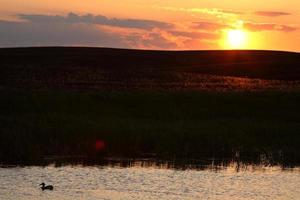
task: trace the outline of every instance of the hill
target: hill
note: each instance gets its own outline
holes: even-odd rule
[[[82,89],[99,88],[141,88],[196,88],[203,87],[203,83],[208,84],[204,87],[210,87],[215,88],[219,85],[226,85],[225,82],[234,82],[234,86],[229,86],[230,89],[236,85],[240,86],[241,80],[226,80],[213,77],[203,77],[203,75],[213,75],[278,80],[300,80],[300,54],[296,53],[275,51],[249,51],[243,50],[221,51],[162,51],[96,48],[72,47],[35,47],[33,48],[4,48],[0,49],[0,84],[3,86],[45,88],[53,87],[56,88],[78,88]],[[271,83],[264,83],[259,87],[263,87]],[[258,87],[250,82],[250,87]]]

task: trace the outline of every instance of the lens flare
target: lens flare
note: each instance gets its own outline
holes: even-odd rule
[[[102,140],[98,139],[97,141],[96,139],[95,145],[95,149],[98,151],[104,150],[105,146],[105,142]]]

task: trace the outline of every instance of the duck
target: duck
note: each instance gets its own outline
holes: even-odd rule
[[[54,187],[51,185],[46,185],[45,183],[41,183],[40,185],[42,190],[53,190]]]

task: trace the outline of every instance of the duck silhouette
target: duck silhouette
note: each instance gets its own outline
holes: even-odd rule
[[[40,185],[42,190],[53,190],[54,187],[51,185],[45,185],[45,183],[41,183]]]

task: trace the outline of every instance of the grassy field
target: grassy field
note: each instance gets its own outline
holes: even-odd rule
[[[300,165],[300,106],[300,91],[286,92],[217,92],[210,91],[194,92],[141,91],[129,92],[90,91],[88,92],[48,90],[41,91],[1,90],[0,109],[0,160],[4,163],[37,163],[42,161],[45,156],[79,156],[87,158],[119,157],[126,158],[153,157],[157,159],[173,160],[178,159],[209,159],[214,158],[221,161],[239,160],[244,162],[257,163],[263,162],[272,164],[291,165]],[[100,140],[106,145],[98,151],[94,145]]]
[[[22,48],[0,49],[0,88],[44,89],[85,90],[150,90],[154,91],[161,90],[191,90],[240,91],[289,90],[300,89],[300,53],[269,51],[155,51],[97,48],[43,48]]]

